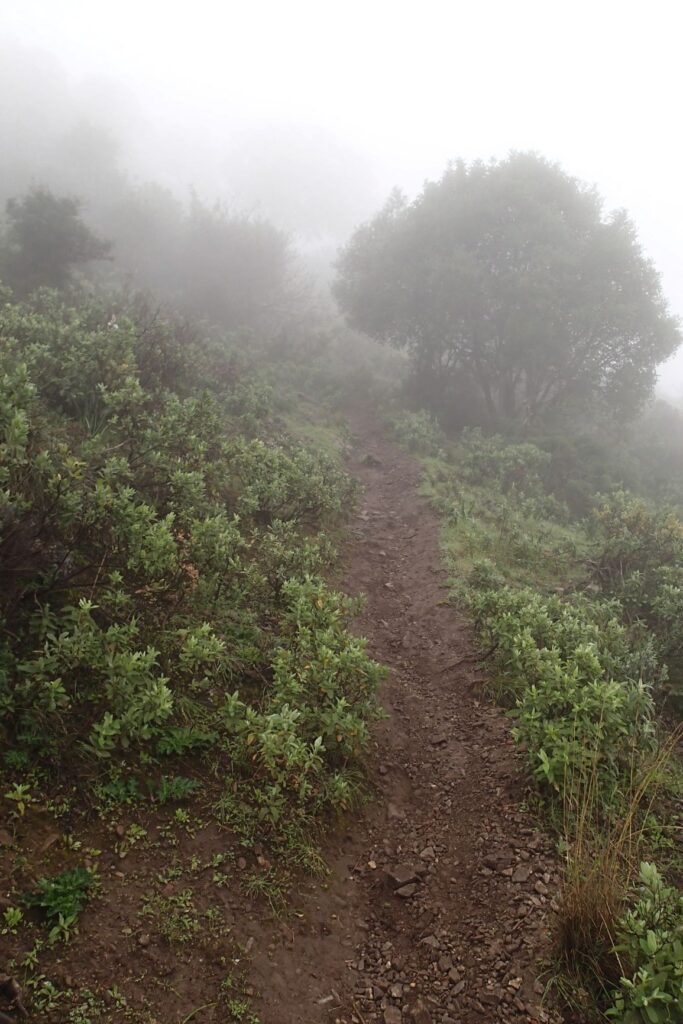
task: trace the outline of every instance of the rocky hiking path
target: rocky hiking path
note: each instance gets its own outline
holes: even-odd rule
[[[275,942],[265,929],[256,941],[252,978],[262,995],[257,1006],[263,1024],[371,1024],[428,1024],[550,1021],[559,1019],[541,1005],[542,988],[537,981],[539,961],[551,955],[548,928],[558,881],[552,843],[520,805],[525,793],[524,771],[511,743],[509,721],[483,694],[473,638],[466,622],[447,600],[446,578],[440,564],[438,520],[418,491],[420,474],[418,463],[386,439],[372,416],[360,413],[350,421],[355,438],[349,466],[365,489],[346,555],[343,589],[368,596],[356,629],[368,638],[371,655],[391,667],[381,698],[390,717],[376,729],[372,768],[377,796],[327,851],[331,879],[300,892],[294,926],[283,926]]]

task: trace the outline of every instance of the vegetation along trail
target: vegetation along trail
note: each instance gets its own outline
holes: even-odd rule
[[[254,959],[255,983],[263,995],[259,1014],[266,1024],[324,1021],[400,1022],[549,1021],[552,1013],[541,1007],[538,961],[549,955],[548,922],[557,881],[551,843],[521,808],[525,777],[512,747],[506,717],[484,697],[471,630],[447,600],[445,575],[440,566],[438,520],[418,493],[419,468],[413,459],[385,438],[372,416],[359,413],[351,419],[355,439],[349,467],[365,488],[347,555],[344,589],[368,596],[356,628],[369,638],[371,654],[392,668],[382,698],[389,717],[377,729],[373,769],[378,797],[348,830],[331,859],[332,881],[301,901],[298,928],[284,931],[277,950]]]

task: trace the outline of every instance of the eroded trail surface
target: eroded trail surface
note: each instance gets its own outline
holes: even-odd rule
[[[355,442],[349,466],[365,488],[347,555],[343,587],[350,593],[366,593],[368,602],[356,628],[369,638],[371,654],[392,668],[382,696],[389,718],[377,728],[373,764],[377,799],[353,822],[328,855],[333,871],[330,883],[301,893],[299,924],[258,953],[254,962],[263,1024],[315,1024],[319,1022],[421,1024],[441,1022],[546,1021],[556,1018],[540,1006],[542,989],[536,980],[539,960],[549,955],[548,925],[558,881],[551,843],[519,805],[524,793],[524,773],[510,741],[508,720],[484,695],[469,626],[447,600],[446,580],[440,564],[437,518],[418,494],[419,468],[412,458],[385,439],[369,415],[352,419]]]

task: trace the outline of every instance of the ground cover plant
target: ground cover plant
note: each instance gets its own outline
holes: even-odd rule
[[[299,441],[282,427],[288,403],[268,378],[252,372],[244,355],[135,300],[83,298],[76,305],[49,291],[18,304],[4,291],[0,308],[0,505],[0,719],[2,800],[11,835],[39,815],[109,815],[149,808],[169,809],[159,835],[171,846],[200,827],[197,816],[225,825],[246,847],[275,851],[284,863],[320,868],[314,841],[330,815],[350,809],[359,792],[359,766],[377,708],[374,695],[382,672],[347,626],[358,605],[328,586],[323,577],[335,554],[330,536],[354,502],[354,487],[333,451]],[[30,887],[16,860],[7,938],[35,936],[48,946],[70,939],[86,901],[97,896],[91,871],[99,855],[76,838],[51,846],[52,871]],[[116,834],[121,857],[153,842],[143,813]]]

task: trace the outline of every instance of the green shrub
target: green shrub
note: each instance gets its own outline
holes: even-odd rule
[[[644,651],[634,652],[628,634],[609,605],[572,604],[557,597],[545,598],[529,589],[500,588],[475,592],[470,597],[471,607],[485,639],[495,650],[495,663],[514,702],[515,738],[525,749],[536,778],[560,793],[572,778],[596,771],[601,782],[608,788],[654,743],[652,698],[650,692],[653,680],[633,672],[646,666],[655,677],[659,669],[643,639]]]
[[[674,656],[683,652],[683,523],[672,509],[655,507],[642,499],[621,491],[603,499],[593,516],[593,527],[600,548],[594,562],[594,577],[606,593],[618,597],[629,617],[642,619],[657,636],[663,656]]]
[[[621,978],[620,990],[608,1015],[625,1024],[680,1024],[683,1020],[683,896],[671,887],[666,886],[654,864],[643,862],[640,866],[640,888],[634,903],[619,922],[619,940],[616,950],[623,968],[629,973]]]
[[[286,820],[291,808],[304,821],[349,803],[374,706],[378,669],[346,627],[354,606],[325,587],[318,576],[335,554],[323,530],[340,521],[354,501],[355,487],[334,456],[291,440],[279,431],[277,414],[286,402],[262,376],[251,375],[245,359],[202,339],[182,325],[152,314],[143,305],[91,299],[71,308],[52,293],[42,293],[31,303],[0,306],[0,620],[0,737],[12,756],[4,763],[20,765],[22,756],[57,777],[86,771],[103,801],[138,799],[131,787],[143,761],[191,757],[227,775],[247,818],[265,831]],[[160,800],[180,799],[197,789],[194,778],[165,774],[157,794]],[[111,774],[125,751],[128,783]]]
[[[468,482],[476,484],[496,484],[503,493],[515,492],[524,495],[539,495],[545,493],[543,475],[550,463],[550,455],[532,443],[513,443],[499,435],[486,435],[478,428],[466,428],[460,436],[461,451],[459,462],[459,471]]]
[[[391,417],[390,422],[392,432],[397,441],[410,451],[420,455],[435,456],[439,454],[445,443],[445,438],[435,418],[425,410],[420,410],[416,412],[404,411]]]
[[[249,786],[260,788],[258,819],[276,831],[288,821],[313,818],[323,813],[348,809],[356,792],[354,767],[368,743],[368,723],[378,715],[375,694],[384,670],[366,655],[365,644],[345,629],[349,619],[358,609],[355,603],[328,589],[323,582],[310,578],[303,581],[290,580],[282,587],[285,604],[280,642],[273,656],[273,683],[259,708],[249,707],[236,691],[225,702],[223,716],[230,739],[229,750],[236,769],[250,776]],[[255,823],[244,803],[244,789],[231,780],[226,797],[220,805],[221,814],[250,834]]]

